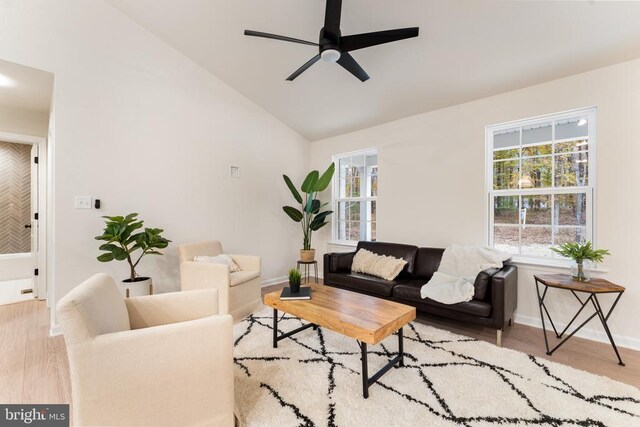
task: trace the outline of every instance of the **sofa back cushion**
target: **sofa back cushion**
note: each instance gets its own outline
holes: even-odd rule
[[[359,241],[357,249],[365,249],[379,255],[385,255],[394,257],[404,259],[407,263],[400,274],[401,277],[406,274],[410,275],[414,275],[414,267],[416,254],[418,249],[417,246],[393,243],[377,242]]]
[[[430,280],[433,274],[438,270],[444,251],[444,249],[438,248],[419,248],[417,252],[414,271],[414,276],[419,279]]]

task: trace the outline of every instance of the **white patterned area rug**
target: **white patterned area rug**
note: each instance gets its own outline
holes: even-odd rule
[[[391,369],[371,388],[368,400],[362,397],[360,350],[356,341],[325,329],[308,329],[278,343],[278,349],[272,348],[272,309],[265,309],[234,326],[234,348],[236,412],[242,426],[467,426],[474,427],[515,425],[550,426],[640,426],[640,389],[562,365],[414,322],[404,328],[405,367]],[[397,353],[398,340],[394,335],[376,346],[369,346],[369,374],[373,374]],[[300,327],[304,323],[296,318],[287,316],[277,325],[281,333]]]

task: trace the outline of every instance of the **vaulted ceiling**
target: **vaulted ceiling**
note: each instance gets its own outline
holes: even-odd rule
[[[640,57],[640,2],[611,2],[607,1],[563,2],[452,0],[343,0],[342,31],[344,35],[411,26],[420,26],[420,37],[354,52],[353,56],[372,78],[363,84],[336,64],[319,62],[293,82],[284,81],[286,77],[318,52],[315,47],[244,36],[243,29],[250,29],[316,41],[323,22],[325,4],[322,0],[106,0],[115,7],[262,107],[311,141],[349,132],[408,116],[520,88]]]

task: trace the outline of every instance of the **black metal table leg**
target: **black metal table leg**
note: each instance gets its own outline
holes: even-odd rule
[[[369,396],[368,388],[376,382],[387,372],[396,365],[404,367],[403,331],[401,327],[398,331],[399,347],[398,354],[370,378],[368,377],[367,354],[367,343],[358,341],[358,344],[361,349],[362,373],[363,396],[366,400]]]
[[[278,310],[274,308],[273,311],[273,348],[277,348],[278,335],[277,334],[278,314]]]
[[[366,400],[369,396],[369,391],[368,393],[369,383],[368,371],[367,352],[367,344],[363,342],[360,343],[361,352],[362,372],[362,376],[363,396]]]
[[[273,311],[273,348],[277,348],[277,342],[309,328],[317,328],[317,324],[310,323],[306,324],[291,331],[278,335],[278,331],[277,327],[278,323],[278,310],[274,308]]]
[[[537,294],[540,313],[545,344],[546,347],[547,355],[549,355],[549,346],[547,336],[546,328],[543,311],[543,304],[544,306],[543,300],[541,297],[539,287],[539,283],[537,278],[535,278],[536,290]]]
[[[398,335],[399,355],[399,361],[398,365],[400,366],[404,366],[404,359],[403,338],[403,328],[398,329]]]
[[[612,307],[606,317],[603,312],[597,296],[593,295],[594,297],[592,301],[598,315],[607,335],[617,357],[619,362],[618,364],[621,366],[625,366],[622,360],[618,350],[611,333],[608,327],[607,320],[613,309],[622,295],[620,292]]]

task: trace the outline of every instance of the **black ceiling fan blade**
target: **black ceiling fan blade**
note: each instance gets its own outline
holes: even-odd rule
[[[340,34],[340,26],[342,6],[342,0],[326,0],[326,6],[324,28],[324,35],[332,37],[334,42],[337,41]]]
[[[346,36],[340,38],[339,44],[341,52],[348,52],[373,46],[397,41],[410,38],[417,37],[419,34],[419,27],[407,28],[390,30]]]
[[[363,82],[367,81],[370,77],[364,70],[349,53],[343,52],[337,62],[344,68]]]
[[[313,65],[321,58],[321,57],[320,53],[312,58],[302,66],[286,79],[288,81],[292,81],[309,68]]]
[[[280,35],[273,34],[255,31],[249,30],[244,30],[244,34],[248,36],[260,37],[265,38],[278,40],[308,45],[317,47],[319,45],[316,43],[307,41]]]

